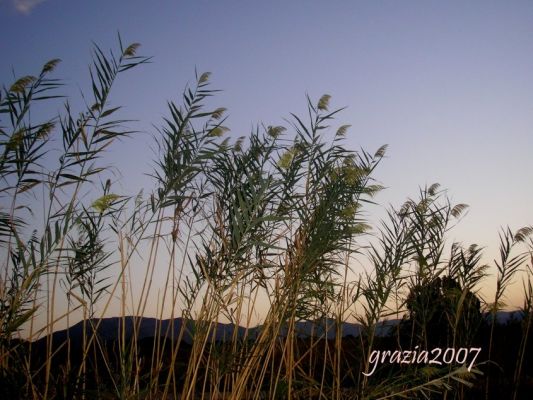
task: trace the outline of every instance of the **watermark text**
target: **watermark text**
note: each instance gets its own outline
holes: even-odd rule
[[[375,371],[379,364],[423,364],[442,365],[455,363],[456,364],[468,364],[468,372],[472,368],[481,351],[481,347],[465,348],[449,348],[443,349],[439,348],[435,348],[431,350],[420,350],[418,345],[414,350],[373,350],[369,357],[368,368],[370,371],[361,373],[366,376],[371,376]]]

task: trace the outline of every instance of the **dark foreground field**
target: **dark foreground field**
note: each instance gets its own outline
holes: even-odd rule
[[[0,388],[1,399],[31,398],[23,365],[32,365],[33,390],[44,390],[46,371],[41,367],[47,364],[48,345],[52,346],[50,398],[116,398],[116,383],[124,372],[124,360],[120,360],[121,346],[126,346],[130,374],[139,388],[139,398],[157,398],[165,392],[165,386],[172,386],[167,398],[185,398],[229,398],[232,391],[232,377],[237,375],[259,335],[260,326],[248,330],[228,324],[213,325],[204,358],[216,357],[219,371],[201,365],[197,371],[197,389],[187,396],[183,395],[184,379],[188,372],[196,327],[192,321],[186,323],[181,318],[162,321],[150,318],[138,319],[128,317],[86,321],[86,332],[83,336],[83,322],[34,342],[18,341],[11,343],[20,363],[1,377]],[[365,370],[363,350],[368,339],[359,324],[342,323],[342,340],[335,339],[335,321],[320,323],[300,322],[296,327],[297,337],[293,338],[293,356],[297,361],[293,398],[330,398],[336,381],[339,386],[335,392],[346,398],[372,398],[372,393],[361,393],[360,389]],[[519,314],[500,313],[495,329],[492,362],[487,364],[490,328],[485,320],[470,347],[482,347],[473,368],[481,372],[475,379],[469,379],[470,385],[455,386],[450,378],[448,383],[456,390],[432,395],[431,398],[485,399],[487,381],[491,399],[510,399],[515,394],[518,399],[529,399],[533,386],[533,349],[529,347],[523,357],[524,363],[519,382],[521,387],[515,392],[515,370],[518,362],[523,320]],[[409,379],[433,373],[430,369],[451,371],[461,366],[454,362],[440,366],[426,364],[422,357],[414,363],[407,356],[406,350],[422,350],[413,346],[409,332],[413,323],[407,319],[382,324],[374,339],[374,350],[382,355],[402,349],[404,362],[400,363],[390,357],[369,367],[371,387],[380,388],[380,381],[387,382],[392,377]],[[282,360],[288,339],[282,332],[277,340],[260,393],[269,398],[285,398],[279,377],[285,375]],[[428,349],[450,348],[445,332],[434,331]],[[332,354],[339,354],[339,367],[334,374],[330,364]],[[206,386],[210,388],[219,387],[219,393],[201,391]],[[83,379],[76,377],[83,364]],[[386,391],[375,393],[377,397],[387,396]],[[89,349],[88,354],[83,354],[83,348]]]

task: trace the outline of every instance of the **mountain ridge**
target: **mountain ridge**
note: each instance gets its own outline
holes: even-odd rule
[[[126,316],[122,317],[94,318],[85,321],[86,335],[92,335],[93,330],[97,331],[99,338],[106,341],[118,339],[122,332],[122,322],[125,322],[125,339],[129,341],[136,331],[137,340],[159,336],[176,339],[179,337],[184,323],[186,324],[182,334],[182,339],[185,343],[192,344],[195,329],[203,329],[193,320],[187,320],[181,317],[161,320],[151,317]],[[295,330],[299,338],[316,337],[330,339],[336,338],[336,323],[334,319],[330,319],[300,321],[296,322]],[[64,342],[68,336],[73,343],[82,342],[84,321],[80,321],[70,327],[51,333],[53,342],[58,343]],[[210,332],[209,342],[230,340],[234,336],[235,324],[217,322],[214,330]],[[257,338],[263,326],[248,327],[237,326],[237,338],[251,340]],[[360,323],[342,322],[341,326],[342,332],[342,337],[352,336],[357,337],[364,330]],[[376,325],[376,336],[386,336],[389,330],[399,324],[401,319],[382,320]],[[514,319],[521,320],[520,311],[499,311],[496,316],[497,324],[505,324]],[[280,337],[286,336],[287,326],[281,326]],[[38,343],[47,340],[48,335],[33,341]],[[486,320],[490,320],[490,314],[486,313],[484,316]],[[133,323],[137,321],[137,327]]]

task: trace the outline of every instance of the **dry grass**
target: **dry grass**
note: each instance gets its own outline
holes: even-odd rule
[[[397,335],[397,348],[431,347],[437,335],[433,329],[444,327],[444,344],[451,347],[472,346],[482,323],[475,290],[486,277],[486,266],[480,264],[480,248],[446,247],[446,234],[467,206],[451,204],[437,184],[425,189],[397,210],[391,209],[377,232],[365,222],[363,210],[381,188],[371,177],[385,153],[385,146],[374,153],[350,151],[343,145],[348,126],[332,129],[338,110],[331,111],[327,94],[316,103],[309,99],[306,119],[293,115],[288,127],[259,127],[246,138],[232,139],[226,133],[224,108],[207,108],[216,92],[209,87],[209,73],[196,76],[196,84],[184,91],[181,105],[169,102],[169,114],[156,136],[158,152],[150,195],[115,194],[108,167],[100,166],[101,157],[118,138],[127,136],[108,101],[114,81],[121,74],[150,60],[136,55],[138,44],[125,47],[119,42],[119,58],[95,48],[91,72],[92,98],[86,109],[75,113],[66,102],[61,115],[37,123],[30,112],[36,103],[53,101],[62,82],[50,78],[57,61],[48,62],[37,77],[23,77],[1,92],[0,107],[2,114],[0,172],[2,176],[0,227],[2,274],[0,284],[0,370],[4,395],[26,398],[217,399],[305,398],[321,399],[415,397],[426,398],[440,392],[451,398],[468,398],[464,390],[478,371],[467,372],[459,365],[432,370],[416,365],[400,370],[381,368],[377,378],[361,374],[369,369],[369,355],[384,340],[377,334],[379,322],[388,317],[406,315]],[[531,254],[531,228],[503,232],[495,299],[488,307],[495,318],[510,280],[523,271]],[[521,383],[531,318],[531,280],[525,285],[524,328],[514,375],[516,389]],[[296,327],[303,321],[328,321],[336,332],[328,341],[315,323],[316,334],[302,342]],[[157,317],[151,343],[141,336],[142,318],[133,319],[131,331],[127,329],[130,314],[141,316],[156,305]],[[120,327],[112,341],[97,335],[103,316],[120,309]],[[62,322],[70,326],[80,316],[83,324],[81,344],[68,334],[60,344],[51,335]],[[341,328],[344,321],[359,321],[363,330],[349,349]],[[222,343],[215,338],[219,321],[243,327]],[[364,255],[369,271],[361,275],[352,270],[353,259]],[[194,325],[163,324],[164,318],[194,320]],[[46,336],[44,348],[17,339],[24,334],[29,341]],[[495,332],[492,324],[487,352],[490,362]],[[65,312],[57,310],[60,303],[69,304]],[[252,328],[260,314],[260,330]]]

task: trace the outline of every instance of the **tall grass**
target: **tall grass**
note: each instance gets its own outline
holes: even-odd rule
[[[25,76],[2,90],[0,100],[2,151],[0,162],[2,207],[0,215],[2,270],[0,285],[0,371],[4,396],[26,398],[370,398],[449,396],[467,399],[465,390],[480,371],[459,365],[436,369],[414,364],[398,370],[383,363],[375,376],[368,376],[371,352],[383,345],[380,323],[394,316],[403,319],[391,334],[398,349],[474,346],[483,322],[477,290],[487,275],[487,266],[481,264],[481,249],[476,246],[446,245],[446,234],[467,206],[452,205],[436,184],[421,190],[418,198],[388,212],[388,219],[374,230],[365,219],[365,208],[382,188],[372,176],[386,152],[386,145],[373,152],[349,150],[344,144],[349,125],[333,128],[339,109],[330,109],[330,96],[324,95],[316,103],[307,97],[307,116],[292,115],[286,126],[259,126],[246,137],[232,138],[225,124],[225,108],[210,106],[217,91],[210,88],[209,73],[197,74],[195,83],[184,90],[180,103],[168,102],[168,115],[155,135],[157,152],[149,194],[117,194],[104,161],[106,150],[131,133],[123,128],[127,121],[113,119],[119,109],[108,104],[113,84],[122,74],[150,61],[136,54],[139,45],[123,46],[119,37],[118,56],[95,47],[90,76],[92,92],[86,108],[75,113],[66,99],[61,114],[36,122],[32,111],[38,104],[57,101],[62,82],[51,77],[58,60],[47,63],[38,76]],[[504,231],[492,315],[487,359],[491,362],[496,314],[509,282],[525,266],[532,247],[515,250],[527,243],[531,227],[514,233]],[[514,375],[515,387],[521,385],[531,317],[531,285],[529,277],[525,285],[524,327]],[[101,332],[104,316],[117,315],[121,317],[111,340]],[[81,343],[70,329],[60,341],[52,333],[61,325],[71,326],[81,318]],[[342,337],[346,321],[358,321],[363,328],[357,338]],[[148,340],[144,333],[148,316],[156,316]],[[369,266],[363,274],[353,269],[357,258]],[[310,322],[313,335],[303,338],[300,328]],[[223,341],[219,334],[221,323],[232,324]],[[67,304],[66,311],[58,311],[60,304]]]

